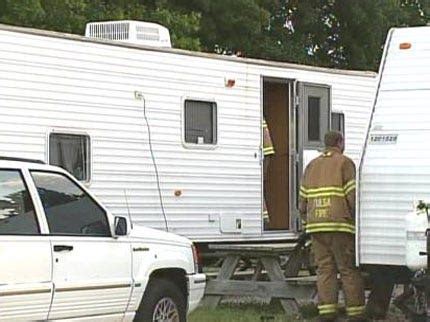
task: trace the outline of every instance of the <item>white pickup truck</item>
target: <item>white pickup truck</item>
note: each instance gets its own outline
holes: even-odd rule
[[[195,308],[203,296],[205,285],[205,275],[198,272],[197,255],[192,244],[188,239],[172,234],[136,226],[132,227],[128,218],[113,216],[78,182],[64,170],[37,162],[31,162],[9,158],[0,158],[0,321],[39,321],[68,319],[74,321],[172,321],[185,322],[187,313]]]

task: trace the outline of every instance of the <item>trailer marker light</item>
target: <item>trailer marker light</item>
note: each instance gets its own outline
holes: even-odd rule
[[[226,87],[231,88],[235,86],[235,79],[225,79],[225,85]]]
[[[412,47],[411,43],[407,42],[403,42],[405,43],[401,43],[399,46],[400,49],[402,50],[406,49],[410,49]]]

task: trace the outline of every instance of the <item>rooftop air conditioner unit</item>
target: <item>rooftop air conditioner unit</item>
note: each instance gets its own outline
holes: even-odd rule
[[[91,38],[119,41],[156,47],[171,47],[170,35],[168,29],[158,24],[153,23],[127,20],[123,20],[119,21],[93,22],[87,24],[86,27],[85,36]]]

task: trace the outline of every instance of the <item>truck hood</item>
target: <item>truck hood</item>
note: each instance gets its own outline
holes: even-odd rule
[[[192,243],[189,239],[175,234],[155,229],[149,228],[136,224],[134,224],[130,234],[130,238],[136,240],[150,242],[155,243],[172,244],[174,245],[190,247]]]

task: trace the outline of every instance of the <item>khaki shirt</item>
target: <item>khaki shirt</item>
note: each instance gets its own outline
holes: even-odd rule
[[[318,157],[311,161],[306,168],[300,189],[300,197],[299,208],[305,227],[307,233],[328,232],[344,232],[355,233],[355,189],[356,183],[355,179],[356,175],[355,166],[352,160],[342,154],[339,148],[329,148]]]

